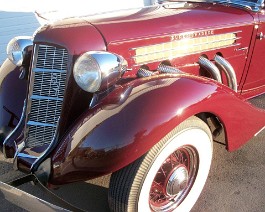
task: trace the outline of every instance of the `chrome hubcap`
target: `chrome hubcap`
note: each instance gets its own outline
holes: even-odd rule
[[[186,145],[179,148],[169,155],[166,159],[162,164],[153,180],[149,195],[149,202],[151,210],[157,212],[166,212],[171,211],[177,208],[186,197],[195,180],[197,174],[199,157],[197,151],[192,146]]]
[[[188,171],[186,167],[184,166],[180,166],[175,169],[169,178],[168,183],[167,181],[166,191],[168,195],[174,196],[178,194],[185,189],[188,183],[189,176],[188,175]]]

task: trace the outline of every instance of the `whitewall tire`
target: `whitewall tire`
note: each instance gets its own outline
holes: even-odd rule
[[[175,128],[143,156],[128,166],[112,174],[109,191],[109,203],[111,211],[136,211],[140,212],[155,211],[177,211],[184,212],[188,211],[192,208],[199,196],[207,179],[211,163],[213,149],[212,146],[212,138],[211,133],[207,125],[197,117],[191,117]]]

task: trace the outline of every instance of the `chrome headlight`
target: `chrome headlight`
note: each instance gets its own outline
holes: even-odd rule
[[[7,55],[11,62],[18,66],[21,66],[24,59],[26,55],[29,51],[32,46],[33,46],[33,42],[32,37],[28,36],[20,36],[14,38],[8,43],[7,48]]]
[[[112,53],[101,51],[91,51],[85,53],[78,58],[74,66],[73,72],[76,83],[84,90],[91,93],[102,90],[106,89],[111,86],[114,85],[127,69],[127,62],[120,56]]]

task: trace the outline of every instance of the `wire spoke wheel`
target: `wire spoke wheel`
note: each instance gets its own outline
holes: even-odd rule
[[[164,211],[172,210],[178,206],[188,193],[195,180],[198,168],[198,155],[196,151],[193,147],[189,146],[182,146],[172,153],[163,163],[159,169],[153,181],[150,192],[149,197],[149,202],[150,206],[153,211]]]
[[[211,163],[213,149],[212,148],[212,137],[210,129],[203,121],[196,117],[191,117],[175,128],[155,145],[143,156],[122,169],[112,174],[110,182],[109,193],[109,206],[112,211],[136,211],[140,212],[145,211],[162,212],[181,211],[188,211],[192,208],[199,196],[207,179]]]

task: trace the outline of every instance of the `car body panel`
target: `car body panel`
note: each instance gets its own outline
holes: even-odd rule
[[[263,13],[259,13],[261,14],[258,14],[259,18],[259,22],[257,25],[257,31],[256,40],[252,57],[251,62],[249,67],[249,71],[247,75],[246,80],[244,83],[244,92],[251,92],[251,90],[263,89],[261,88],[264,87],[265,81],[265,75],[262,70],[261,72],[264,63],[263,60],[265,52],[265,41],[264,37],[262,37],[265,33],[265,16]]]
[[[60,185],[76,181],[89,179],[113,172],[127,165],[140,157],[176,126],[191,116],[203,113],[211,114],[219,119],[225,130],[226,136],[226,146],[229,151],[233,151],[239,148],[265,126],[264,111],[253,107],[246,99],[263,93],[259,91],[244,93],[244,83],[249,81],[255,84],[250,88],[255,88],[257,75],[250,72],[249,65],[253,66],[252,55],[260,54],[261,50],[253,51],[254,47],[258,46],[256,36],[259,32],[258,14],[242,9],[211,3],[185,3],[181,2],[170,8],[163,6],[157,6],[134,10],[130,10],[90,17],[70,18],[54,22],[44,26],[37,31],[34,38],[34,44],[37,49],[39,45],[66,48],[68,55],[66,85],[61,111],[61,115],[55,130],[51,143],[31,148],[25,144],[27,131],[26,122],[22,120],[19,129],[24,128],[25,132],[15,138],[11,135],[5,142],[4,150],[7,156],[15,157],[15,166],[23,172],[35,172],[47,158],[51,158],[52,171],[49,180],[49,184]],[[84,92],[77,84],[73,76],[73,68],[78,57],[88,51],[107,51],[118,54],[126,59],[128,63],[128,69],[115,86],[93,93]],[[202,72],[199,62],[200,55],[213,61],[216,54],[221,56],[229,62],[235,71],[238,88],[238,94],[227,86],[227,81],[222,73],[223,85],[206,77],[212,77]],[[157,67],[164,62],[182,71],[182,74],[160,74]],[[136,74],[141,67],[152,72],[154,76],[141,79]],[[31,72],[34,68],[34,63],[38,53],[33,51]],[[176,49],[184,50],[179,54],[175,54],[175,44],[179,45]],[[28,86],[29,91],[33,89],[33,83],[29,81]],[[27,104],[31,105],[31,98],[27,96]],[[265,73],[261,73],[259,78],[264,78]],[[31,112],[26,109],[25,116]],[[173,53],[168,54],[171,49]]]
[[[258,131],[265,125],[265,117],[264,111],[258,110],[251,105],[234,92],[227,88],[221,85],[217,85],[214,81],[191,76],[160,76],[152,78],[137,80],[123,88],[119,88],[111,93],[97,106],[92,110],[82,115],[79,119],[61,141],[59,146],[53,151],[52,156],[53,175],[49,181],[53,184],[62,184],[97,177],[119,169],[134,161],[145,153],[176,126],[189,117],[204,112],[214,113],[221,120],[224,125],[227,137],[229,151],[237,149],[253,136]],[[120,105],[113,100],[119,101],[119,99],[128,88],[132,91],[124,103]],[[245,126],[251,125],[250,129]]]
[[[21,115],[26,94],[27,88],[27,81],[19,79],[20,72],[19,68],[14,65],[8,58],[0,68],[0,129],[5,129],[7,130],[6,134],[4,133],[3,137],[0,138],[0,142],[3,143],[4,139],[7,137],[11,130],[13,130],[18,123]]]
[[[211,4],[195,4],[192,8],[165,9],[164,7],[155,7],[147,8],[131,14],[117,18],[107,19],[101,17],[90,20],[94,26],[98,28],[104,36],[108,45],[108,50],[123,55],[129,64],[129,68],[136,70],[141,66],[136,64],[132,57],[134,56],[133,48],[164,43],[183,38],[206,36],[208,34],[222,34],[232,32],[239,32],[238,35],[240,38],[238,46],[223,49],[222,53],[226,58],[239,56],[243,57],[235,60],[232,65],[239,66],[236,70],[238,80],[240,80],[244,66],[244,62],[248,51],[235,51],[238,49],[248,47],[254,27],[254,20],[251,14],[245,11],[238,9],[219,6],[214,6]],[[172,55],[171,63],[175,66],[187,70],[198,61],[199,53],[175,58]],[[213,59],[214,55],[219,52],[216,50],[207,51],[207,55],[209,59]],[[157,67],[157,63],[149,64],[151,69]],[[132,76],[136,72],[131,72]]]
[[[104,15],[94,16],[85,19],[90,22],[101,31],[105,38],[107,43],[122,41],[129,41],[135,39],[135,38],[142,39],[160,35],[161,37],[169,34],[190,32],[201,29],[205,30],[213,28],[226,28],[232,25],[252,24],[253,18],[249,12],[243,10],[230,7],[227,7],[204,3],[193,3],[191,7],[186,6],[182,7],[182,5],[178,8],[167,9],[162,6],[144,8],[140,10],[130,10],[122,16],[118,11],[117,16],[115,18],[116,13],[110,14],[114,17],[110,17],[104,18]]]
[[[76,55],[80,55],[90,50],[96,51],[97,50],[106,50],[105,43],[101,35],[95,27],[88,23],[84,20],[79,18],[69,18],[69,19],[58,21],[42,27],[37,31],[34,39],[34,43],[40,43],[47,44],[52,43],[52,44],[56,43],[59,46],[63,47],[67,47],[68,53],[72,56]]]

